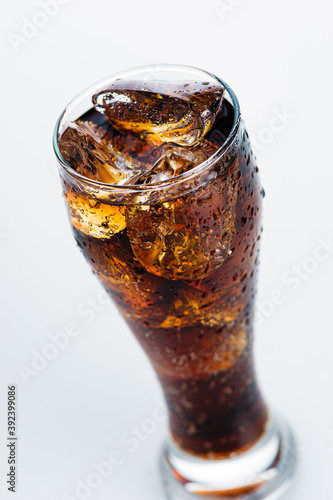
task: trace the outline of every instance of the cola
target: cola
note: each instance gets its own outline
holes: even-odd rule
[[[66,167],[62,172],[63,189],[75,238],[86,259],[116,305],[149,358],[161,383],[168,407],[172,438],[183,451],[205,458],[220,458],[243,452],[259,440],[266,428],[268,412],[256,380],[253,355],[253,321],[261,232],[261,202],[263,195],[256,163],[246,131],[241,124],[235,124],[235,110],[222,85],[210,82],[184,81],[175,83],[134,81],[119,79],[91,96],[91,108],[74,121],[68,123],[58,137],[59,149]]]

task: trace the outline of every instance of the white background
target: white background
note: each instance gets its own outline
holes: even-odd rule
[[[74,243],[62,200],[51,144],[54,123],[67,102],[85,87],[107,75],[123,69],[147,63],[172,62],[193,65],[214,72],[230,84],[238,96],[250,135],[259,140],[258,160],[266,195],[258,305],[266,316],[257,329],[257,364],[262,387],[269,404],[285,415],[295,428],[299,441],[299,474],[287,500],[332,500],[333,429],[332,306],[333,255],[322,249],[320,262],[313,257],[319,241],[333,236],[332,217],[332,35],[332,2],[303,0],[227,0],[214,3],[209,0],[179,0],[63,1],[54,17],[40,17],[41,7],[36,0],[19,0],[2,4],[1,75],[1,209],[0,238],[1,284],[0,415],[0,499],[35,500],[62,500],[65,493],[75,497],[76,479],[84,481],[94,470],[93,463],[105,460],[114,449],[122,452],[123,462],[88,498],[95,500],[163,500],[156,464],[165,424],[160,424],[134,452],[121,443],[121,436],[151,417],[162,394],[150,366],[113,306],[97,304],[99,311],[78,315],[89,308],[88,301],[96,298],[101,289]],[[6,386],[13,383],[18,385],[18,478],[16,494],[7,492],[6,407]],[[48,335],[63,332],[69,322],[76,322],[81,332],[45,368],[24,382],[18,371],[19,365],[31,366],[33,348],[40,352],[50,341]],[[266,132],[277,110],[291,115],[279,132]],[[30,38],[14,40],[13,34],[21,36],[25,18],[42,24]],[[269,297],[274,289],[280,289],[284,304],[274,305]],[[292,280],[294,264],[301,267],[302,278]]]

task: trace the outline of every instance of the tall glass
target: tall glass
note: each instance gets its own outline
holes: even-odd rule
[[[253,319],[261,230],[261,208],[263,195],[256,163],[235,94],[224,82],[207,72],[184,66],[161,65],[134,69],[113,76],[90,87],[71,102],[58,120],[54,137],[54,147],[59,163],[63,190],[75,238],[85,257],[115,303],[150,360],[161,383],[169,413],[169,435],[160,461],[167,495],[172,499],[215,498],[278,498],[289,485],[295,466],[295,442],[289,427],[269,411],[260,391],[255,372],[253,353]],[[224,145],[198,166],[170,180],[151,185],[111,185],[85,178],[66,164],[59,150],[58,139],[68,124],[91,110],[91,96],[118,78],[145,81],[150,78],[171,82],[200,79],[221,84],[226,88],[223,112],[219,116],[221,130],[227,131]]]

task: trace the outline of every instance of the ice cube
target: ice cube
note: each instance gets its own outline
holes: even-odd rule
[[[159,327],[166,328],[175,328],[180,323],[186,327],[201,324],[205,326],[213,327],[219,325],[227,325],[233,322],[240,314],[243,310],[245,305],[245,301],[240,300],[239,296],[235,295],[238,291],[234,289],[232,293],[224,288],[220,281],[215,281],[209,278],[210,283],[202,287],[203,279],[197,285],[186,283],[179,289],[169,311],[169,315],[162,323]]]
[[[115,162],[125,173],[129,172],[130,176],[124,181],[120,183],[125,184],[134,184],[146,173],[153,169],[155,165],[165,154],[165,144],[157,144],[144,140],[139,136],[131,132],[124,133],[117,131],[114,127],[110,126],[103,137],[103,141],[107,143],[112,150],[115,157]]]
[[[183,344],[182,349],[168,351],[166,345],[165,351],[168,356],[161,357],[159,361],[159,369],[167,376],[177,374],[178,379],[202,378],[228,370],[236,364],[247,347],[247,328],[244,319],[241,317],[236,319],[233,323],[226,325],[217,325],[211,328],[209,333],[207,328],[202,330],[203,335],[198,337],[198,327],[187,331],[186,335],[188,336],[186,344]],[[163,336],[161,336],[159,342],[163,342]],[[165,339],[170,343],[170,338]],[[173,328],[172,325],[167,328]]]
[[[94,106],[99,112],[104,113],[108,121],[117,129],[131,131],[148,136],[150,141],[163,142],[173,142],[179,145],[191,146],[197,143],[210,130],[221,107],[223,99],[224,89],[221,85],[206,85],[195,82],[179,83],[152,82],[148,84],[137,82],[118,80],[111,87],[96,94],[92,98]]]
[[[229,254],[232,239],[235,229],[235,221],[239,176],[239,163],[237,159],[224,173],[224,179],[218,178],[202,187],[198,193],[190,194],[173,202],[150,206],[137,205],[127,208],[126,213],[127,233],[135,256],[145,269],[156,275],[175,280],[181,279],[190,280],[202,279],[212,273],[221,266]]]
[[[109,205],[84,197],[72,189],[68,191],[64,191],[64,195],[67,203],[70,219],[73,226],[76,230],[80,231],[86,235],[97,238],[106,239],[125,229],[126,225],[125,212],[125,208],[121,206]]]
[[[137,178],[141,176],[145,168],[143,168],[143,162],[139,162],[132,158],[129,150],[127,155],[122,155],[120,150],[114,149],[112,141],[113,135],[111,130],[104,131],[93,123],[79,120],[70,123],[59,139],[59,149],[65,161],[79,173],[91,179],[110,184],[121,184],[135,183]],[[126,143],[126,138],[124,137],[122,142]],[[157,160],[153,159],[152,164]]]
[[[243,353],[247,345],[247,331],[244,319],[238,318],[236,321],[222,328],[218,336],[202,339],[203,355],[200,359],[197,366],[195,366],[195,370],[202,375],[212,374],[216,374],[223,370],[228,370],[237,363],[239,358]]]
[[[180,146],[168,145],[163,148],[163,145],[158,152],[161,157],[152,168],[137,179],[137,184],[152,184],[168,180],[185,172],[197,166],[209,158],[218,148],[216,145],[204,140],[200,146],[196,146],[189,148]]]
[[[63,158],[66,162],[80,174],[92,179],[107,183],[117,183],[125,178],[125,174],[116,166],[114,154],[109,147],[105,144],[97,133],[93,125],[82,121],[71,122],[59,139],[59,148]]]
[[[151,268],[158,270],[162,265],[163,258],[167,249],[166,236],[173,234],[175,226],[175,220],[174,205],[171,203],[165,203],[161,205],[138,205],[127,207],[126,214],[126,218],[129,224],[127,235],[128,234],[132,249],[134,254],[142,265],[142,260],[144,260],[146,270],[151,271]],[[159,271],[152,274],[160,275]],[[144,256],[144,259],[138,258]]]

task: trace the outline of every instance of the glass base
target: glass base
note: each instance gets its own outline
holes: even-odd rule
[[[167,496],[171,500],[195,500],[211,498],[222,498],[226,500],[259,500],[264,499],[275,500],[281,498],[290,485],[295,470],[297,458],[297,450],[295,438],[288,424],[282,419],[274,416],[270,418],[265,434],[251,449],[237,456],[231,458],[218,460],[207,460],[198,458],[184,452],[170,439],[166,445],[161,460],[161,468],[164,486]]]

